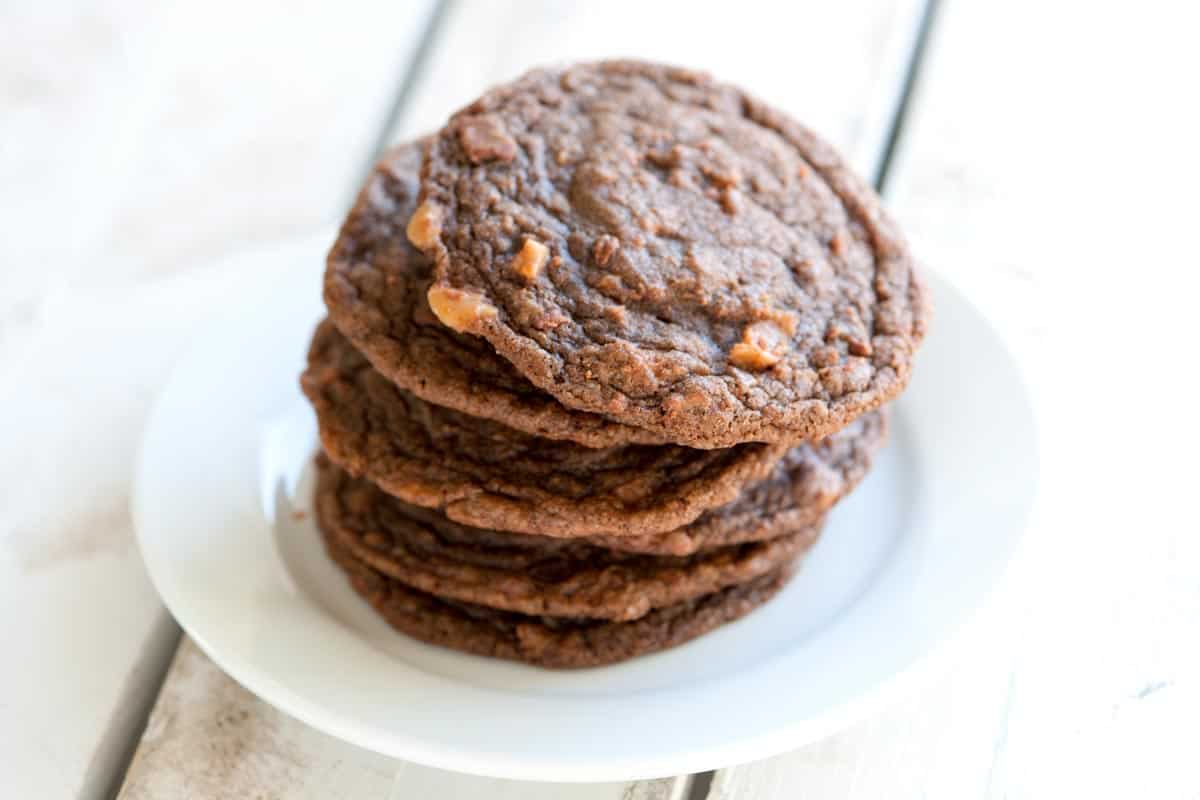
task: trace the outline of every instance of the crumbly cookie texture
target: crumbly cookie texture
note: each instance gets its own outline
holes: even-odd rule
[[[388,381],[326,320],[316,331],[301,384],[316,412],[323,449],[329,458],[355,475],[367,477],[385,491],[412,504],[441,509],[449,518],[472,526],[561,537],[592,535],[636,536],[671,531],[696,519],[705,511],[731,502],[744,487],[766,477],[788,450],[786,446],[749,443],[721,450],[703,450],[674,445],[624,445],[598,449],[532,436],[498,423],[428,403]]]
[[[437,597],[390,578],[357,559],[326,531],[324,535],[329,554],[347,575],[351,585],[395,629],[426,642],[479,655],[515,660],[550,668],[577,668],[601,666],[679,645],[748,614],[782,589],[793,574],[792,564],[739,585],[673,605],[658,608],[637,619],[626,622],[581,618],[526,615]]]
[[[840,431],[816,443],[804,443],[789,450],[767,477],[745,488],[733,502],[707,512],[688,525],[665,534],[620,538],[620,547],[649,552],[668,552],[680,555],[734,543],[761,541],[788,534],[820,522],[833,506],[857,487],[868,471],[876,454],[887,440],[886,410],[879,410],[862,416]],[[592,537],[599,543],[611,546],[617,540],[611,537]]]
[[[354,478],[330,463],[321,470],[315,501],[320,525],[363,564],[410,587],[443,598],[526,614],[624,621],[638,619],[654,609],[692,600],[772,572],[796,559],[816,541],[821,524],[798,528],[789,534],[764,541],[723,546],[688,556],[640,555],[599,547],[577,539],[555,539],[489,531],[477,540],[447,535],[448,521],[394,500],[366,481]]]
[[[475,416],[495,420],[527,433],[599,447],[664,441],[660,435],[611,421],[600,415],[569,409],[530,382],[484,340],[458,333],[497,311],[478,294],[445,288],[429,293],[432,265],[408,240],[430,244],[440,224],[439,213],[416,205],[422,142],[411,142],[388,151],[373,170],[349,214],[328,257],[324,281],[324,300],[334,323],[385,377],[427,401]],[[548,262],[539,242],[530,239],[523,247],[522,271],[536,277]]]
[[[422,169],[420,205],[409,223],[410,240],[435,262],[434,280],[427,297],[447,327],[484,338],[525,377],[569,408],[595,414],[694,448],[718,448],[749,441],[788,442],[819,439],[900,393],[929,319],[928,300],[905,243],[872,190],[849,170],[833,150],[803,126],[742,92],[696,73],[640,62],[607,62],[538,71],[491,91],[455,115],[431,141]]]

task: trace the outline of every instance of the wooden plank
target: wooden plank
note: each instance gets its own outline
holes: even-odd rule
[[[6,795],[25,797],[100,797],[110,791],[177,637],[144,574],[127,513],[128,481],[144,415],[174,356],[199,320],[237,286],[186,274],[188,266],[224,249],[336,218],[376,136],[429,3],[345,3],[333,8],[273,1],[261,3],[151,4],[107,0],[99,3],[8,4],[0,14],[0,103],[4,130],[0,153],[0,200],[5,220],[0,249],[0,434],[7,455],[0,467],[0,635],[17,649],[0,666],[0,749]],[[169,274],[172,291],[158,291]]]
[[[741,84],[762,98],[794,113],[848,153],[862,172],[873,175],[884,146],[923,4],[922,0],[853,0],[836,4],[814,0],[784,4],[765,0],[743,0],[734,4],[720,0],[698,0],[649,3],[638,0],[618,0],[603,3],[509,0],[502,2],[452,4],[443,39],[413,90],[412,100],[399,117],[392,139],[408,139],[439,127],[448,115],[493,84],[508,80],[533,67],[550,63],[628,56],[702,68],[727,81]]]
[[[686,780],[649,781],[633,791],[624,783],[578,785],[540,784],[472,777],[414,765],[364,751],[298,723],[258,700],[227,677],[189,641],[176,654],[170,679],[156,705],[121,797],[125,800],[195,797],[220,798],[403,798],[548,800],[568,797],[572,800],[680,800],[686,787]]]
[[[786,75],[766,69],[772,64],[757,49],[738,44],[730,54],[713,43],[750,41],[754,19],[776,7],[750,5],[730,33],[728,8],[718,3],[651,6],[549,3],[454,3],[442,28],[442,37],[412,89],[411,102],[401,109],[393,138],[436,127],[447,114],[490,84],[541,62],[622,53],[704,65],[728,79],[740,80],[783,103],[823,128],[857,155],[863,170],[872,171],[882,149],[903,70],[899,68],[912,41],[918,4],[907,1],[868,3],[860,2],[837,9],[814,1],[800,10],[812,32]],[[283,717],[244,692],[208,665],[199,679],[193,665],[207,662],[187,645],[172,670],[121,797],[174,797],[186,792],[237,797],[242,789],[293,796],[312,782],[329,794],[349,786],[360,795],[390,791],[408,796],[458,797],[655,798],[682,798],[690,782],[686,778],[618,784],[560,786],[474,778],[392,761],[333,741]],[[238,738],[254,740],[254,748],[240,748],[212,769],[187,767],[189,754],[206,751],[218,719],[241,719]],[[836,88],[817,83],[803,97],[795,93],[795,74],[831,69],[845,77]],[[662,37],[653,33],[686,12],[691,39],[686,47],[664,48]],[[160,727],[159,718],[180,719],[180,709],[189,709],[187,723]],[[747,57],[755,59],[758,81],[749,80],[750,71],[739,71]],[[348,776],[333,782],[323,780],[329,774]],[[627,25],[635,10],[640,26]]]
[[[1004,714],[1011,673],[1014,637],[1011,622],[998,612],[979,630],[987,634],[975,636],[962,646],[965,654],[949,674],[937,676],[919,691],[842,732],[791,753],[718,771],[706,800],[791,800],[802,786],[804,798],[907,798],[930,797],[959,798],[981,796],[980,786],[990,768],[995,743],[989,734],[997,729]]]
[[[1008,592],[975,631],[951,674],[897,707],[830,739],[782,757],[725,771],[715,780],[708,798],[868,798],[1198,797],[1194,727],[1200,703],[1200,551],[1194,503],[1196,427],[1175,415],[1193,402],[1189,333],[1199,284],[1193,241],[1200,120],[1187,102],[1200,62],[1190,31],[1163,4],[1078,6],[1025,1],[1001,4],[943,3],[889,180],[889,200],[924,259],[959,283],[1002,331],[1026,370],[1040,424],[1043,493]],[[1131,57],[1112,57],[1117,41]]]

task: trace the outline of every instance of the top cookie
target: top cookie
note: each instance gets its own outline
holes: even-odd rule
[[[872,190],[848,169],[832,149],[801,125],[739,91],[692,72],[639,62],[607,62],[534,72],[490,92],[452,117],[430,146],[422,171],[420,204],[406,227],[409,239],[436,262],[429,305],[447,327],[484,337],[528,379],[570,408],[596,413],[689,446],[713,448],[749,441],[797,441],[823,437],[898,394],[907,382],[913,356],[929,317],[927,299],[904,241]]]
[[[453,332],[438,321],[429,308],[426,297],[433,265],[406,240],[404,228],[415,207],[422,142],[413,142],[389,150],[372,171],[329,254],[324,281],[324,298],[333,322],[378,371],[398,385],[429,402],[502,423],[517,430],[547,438],[572,440],[590,447],[662,443],[663,438],[587,412],[568,409],[526,379],[484,340]]]

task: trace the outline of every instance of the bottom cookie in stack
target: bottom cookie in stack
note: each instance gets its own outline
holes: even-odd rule
[[[790,579],[794,565],[787,565],[748,582],[685,602],[659,608],[635,620],[622,622],[576,617],[533,616],[440,598],[414,589],[375,570],[350,555],[328,531],[324,536],[330,555],[348,575],[351,585],[397,630],[424,641],[467,652],[555,668],[578,668],[606,665],[681,644],[744,615],[773,597]]]
[[[885,417],[873,413],[822,443],[797,447],[766,478],[745,489],[734,502],[708,512],[677,531],[651,536],[546,537],[475,528],[450,520],[436,510],[407,504],[320,456],[315,510],[331,557],[347,572],[353,587],[396,629],[422,640],[460,650],[558,668],[599,666],[678,645],[748,613],[783,587],[820,532],[825,510],[859,482],[885,435]]]

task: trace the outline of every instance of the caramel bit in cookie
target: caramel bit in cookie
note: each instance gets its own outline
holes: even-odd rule
[[[765,370],[775,365],[779,360],[779,356],[756,345],[743,342],[739,342],[734,345],[730,353],[730,362],[739,367],[748,370]]]
[[[594,259],[598,265],[602,267],[607,265],[620,246],[619,240],[610,234],[606,234],[599,237],[595,242],[593,246],[592,253]]]
[[[763,318],[775,324],[785,333],[790,337],[795,335],[798,325],[798,316],[793,312],[780,309],[770,309],[763,314]]]
[[[512,161],[517,153],[517,144],[508,132],[499,118],[493,114],[484,114],[465,118],[459,122],[458,133],[460,145],[469,160],[475,164],[496,160],[506,162]]]
[[[719,198],[720,205],[726,214],[733,216],[738,213],[740,206],[740,194],[736,189],[729,187],[722,189]]]
[[[527,281],[532,282],[536,279],[546,265],[550,257],[548,248],[543,244],[531,238],[526,238],[522,248],[512,262],[512,268]]]
[[[427,201],[421,204],[413,214],[408,223],[406,230],[407,237],[412,244],[422,250],[427,250],[435,244],[441,232],[443,217],[442,209],[438,206]]]
[[[611,321],[621,325],[625,324],[627,317],[626,308],[622,305],[612,305],[605,307],[604,312],[605,316]]]
[[[772,321],[760,321],[747,326],[743,332],[743,341],[735,344],[731,350],[729,358],[734,365],[749,370],[763,370],[771,368],[778,363],[787,346],[786,335],[782,329]]]
[[[831,252],[835,255],[839,256],[843,255],[847,248],[846,235],[844,231],[838,231],[831,239],[829,245]]]
[[[870,342],[863,339],[849,339],[847,342],[847,350],[851,355],[863,357],[867,357],[873,355],[873,349]]]
[[[470,331],[476,323],[484,319],[493,318],[497,315],[496,307],[487,302],[479,295],[457,289],[435,285],[428,290],[427,297],[430,307],[441,323],[459,333]]]

